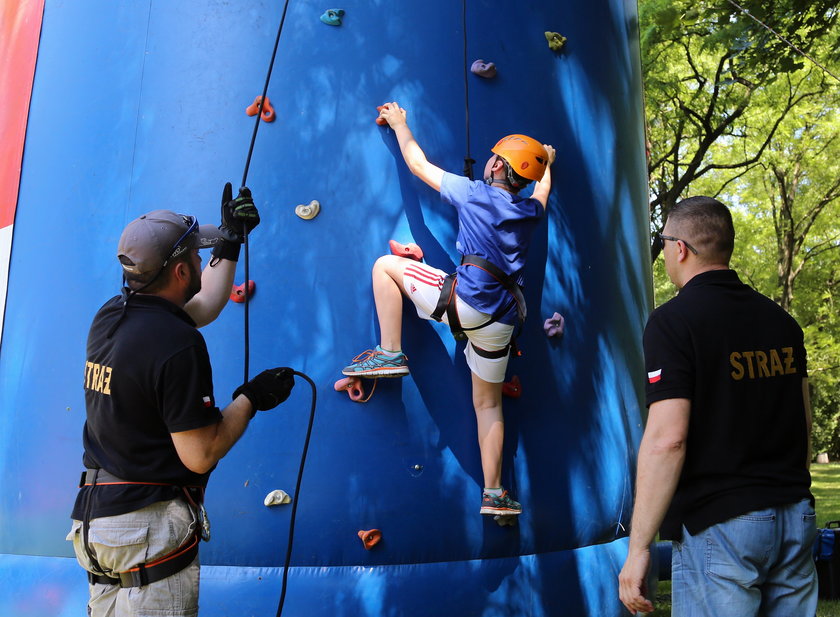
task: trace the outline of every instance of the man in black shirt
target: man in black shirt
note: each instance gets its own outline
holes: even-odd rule
[[[90,587],[89,615],[97,617],[159,614],[196,616],[198,608],[198,537],[209,538],[209,525],[202,505],[204,488],[215,465],[239,439],[257,410],[270,410],[288,397],[294,382],[291,368],[269,369],[235,390],[232,402],[220,411],[214,399],[211,368],[205,342],[186,308],[202,289],[200,248],[214,247],[212,263],[219,260],[235,261],[238,251],[235,239],[259,222],[247,188],[235,201],[226,189],[222,227],[200,226],[195,218],[160,209],[132,221],[124,230],[117,250],[127,287],[98,311],[89,333],[84,377],[87,417],[84,429],[84,473],[72,515],[74,522],[68,539],[73,541],[78,560],[88,572]],[[219,306],[211,291],[198,306]]]
[[[619,578],[620,598],[631,613],[653,611],[653,604],[645,598],[645,581],[650,565],[649,549],[658,529],[662,538],[673,541],[672,574],[672,614],[717,617],[777,617],[814,616],[816,608],[816,578],[811,552],[816,532],[810,482],[810,413],[803,332],[794,319],[776,304],[742,283],[728,264],[734,247],[734,230],[729,210],[715,199],[694,196],[679,203],[671,210],[661,237],[666,271],[681,293],[651,313],[644,335],[648,419],[639,452],[636,493],[627,558]]]

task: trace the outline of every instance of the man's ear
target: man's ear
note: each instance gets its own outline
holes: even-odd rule
[[[499,157],[497,157],[494,162],[491,168],[492,172],[500,172],[504,170],[504,161]]]
[[[172,271],[174,278],[180,282],[186,280],[190,275],[189,267],[186,261],[178,261],[174,266]]]

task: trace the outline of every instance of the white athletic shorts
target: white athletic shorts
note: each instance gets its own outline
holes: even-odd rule
[[[503,383],[509,355],[499,358],[486,358],[477,354],[473,348],[473,344],[484,350],[493,351],[505,348],[509,343],[515,326],[498,322],[494,322],[486,326],[465,332],[468,342],[464,351],[467,363],[472,372],[485,381],[492,383]],[[403,286],[408,297],[413,302],[420,317],[429,320],[437,305],[446,273],[420,262],[406,265],[403,278]],[[461,325],[466,328],[478,326],[488,321],[491,316],[475,309],[456,296],[456,305]],[[443,322],[448,324],[447,316],[445,312],[442,316]]]

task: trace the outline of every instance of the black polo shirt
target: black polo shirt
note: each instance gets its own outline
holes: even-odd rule
[[[220,421],[222,416],[214,401],[211,368],[205,341],[186,312],[171,302],[154,295],[135,295],[130,298],[123,317],[124,295],[113,297],[96,314],[89,332],[84,378],[87,417],[83,434],[85,467],[103,469],[126,481],[159,483],[172,486],[125,485],[97,487],[93,494],[91,518],[126,513],[181,494],[178,486],[206,486],[210,473],[196,474],[185,467],[178,457],[170,433],[200,428]],[[82,488],[72,512],[73,519],[82,519],[87,488]],[[109,333],[118,321],[118,325],[109,338]]]
[[[647,405],[666,399],[685,398],[691,401],[686,457],[675,495],[659,532],[664,539],[680,540],[682,524],[693,535],[707,527],[756,509],[782,505],[810,497],[810,474],[806,464],[808,436],[801,381],[807,376],[803,332],[794,319],[774,302],[742,283],[733,270],[706,271],[692,278],[674,298],[651,313],[644,335]]]

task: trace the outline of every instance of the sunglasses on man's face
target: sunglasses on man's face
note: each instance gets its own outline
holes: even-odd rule
[[[173,246],[172,250],[163,265],[164,268],[168,262],[190,248],[190,246],[182,245],[191,235],[197,231],[198,227],[198,219],[194,216],[183,215],[184,223],[188,224],[188,229],[178,240]]]
[[[661,247],[664,251],[665,245],[665,241],[683,242],[683,243],[693,254],[698,255],[698,251],[690,244],[686,241],[682,239],[675,237],[666,235],[658,234],[658,235],[660,241]]]

